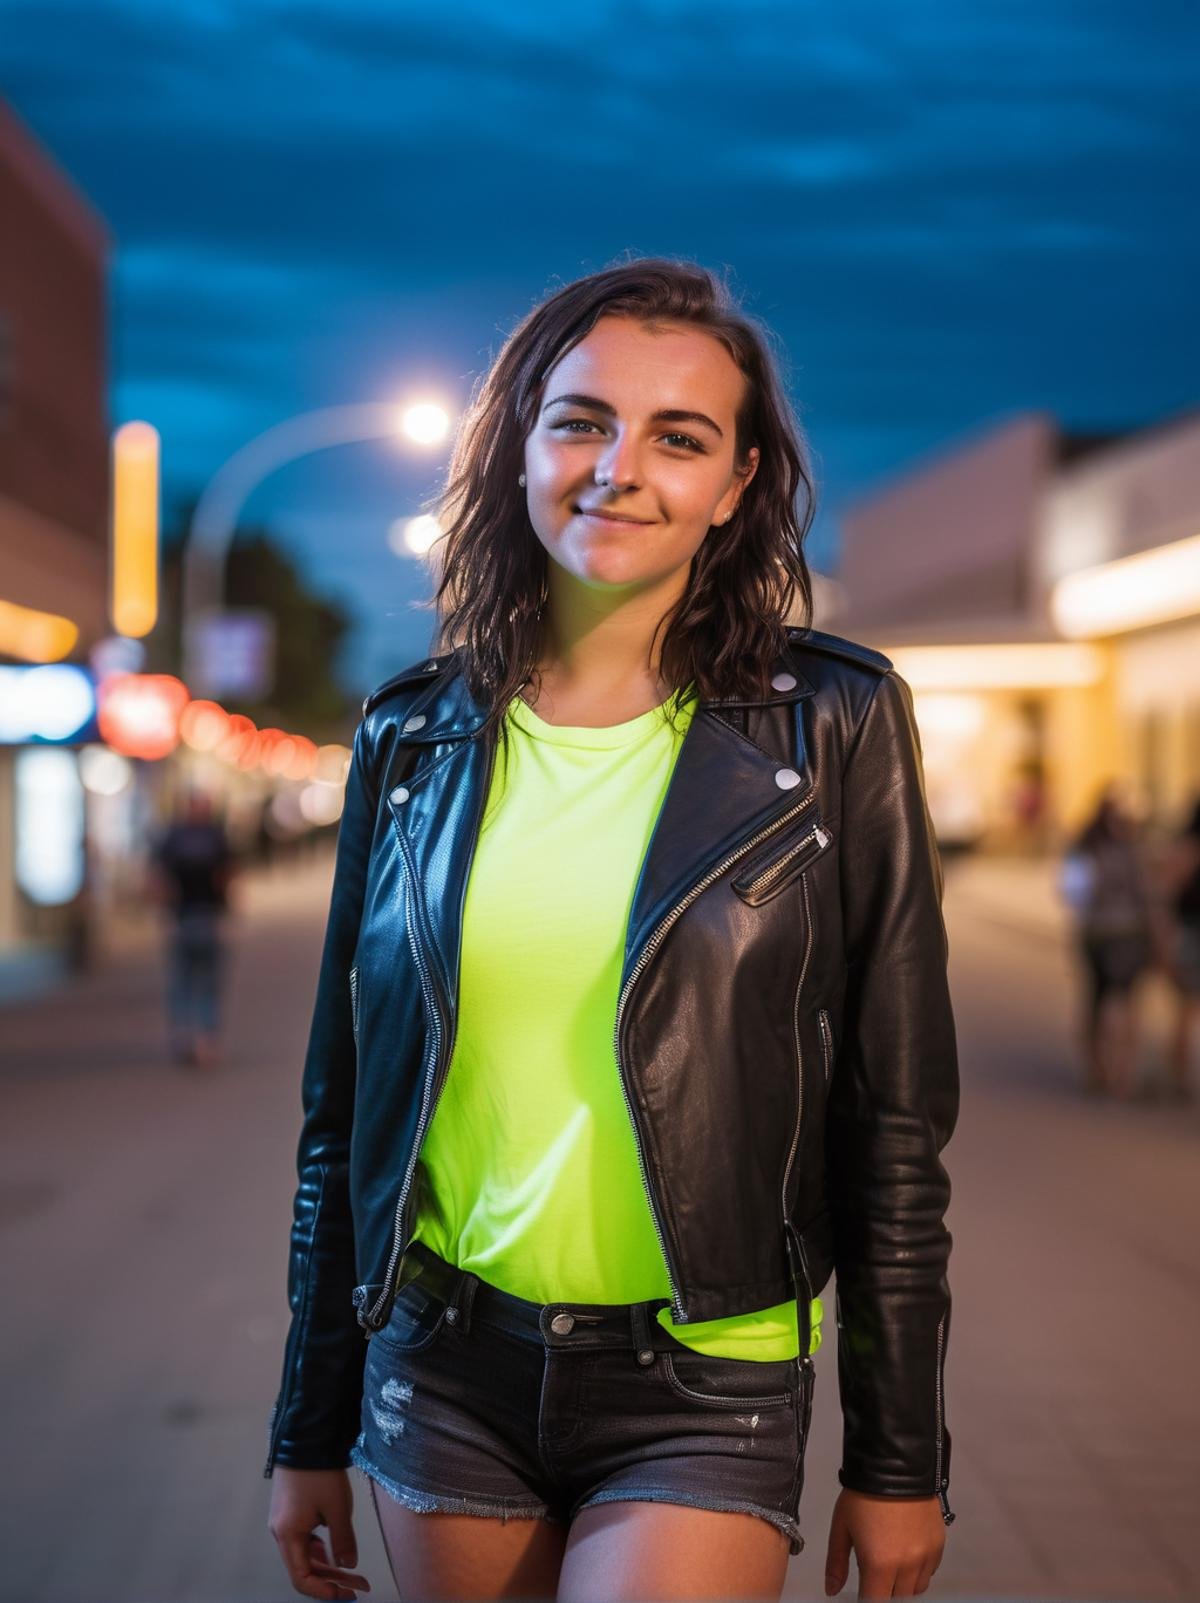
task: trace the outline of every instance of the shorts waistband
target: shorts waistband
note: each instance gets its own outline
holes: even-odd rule
[[[677,1350],[681,1344],[656,1321],[659,1310],[672,1306],[669,1296],[628,1303],[591,1303],[560,1301],[543,1304],[520,1297],[488,1283],[472,1271],[453,1266],[419,1239],[408,1246],[401,1267],[400,1286],[419,1278],[421,1286],[447,1305],[447,1313],[465,1332],[473,1316],[512,1335],[553,1348],[621,1347],[633,1350],[643,1364],[651,1361],[655,1352]]]

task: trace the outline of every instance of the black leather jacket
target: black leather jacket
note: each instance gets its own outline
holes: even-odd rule
[[[839,1384],[844,1426],[842,1484],[869,1494],[939,1497],[949,1521],[944,1369],[949,1324],[947,1174],[940,1157],[958,1116],[958,1076],[938,854],[929,817],[910,689],[884,655],[836,636],[792,628],[766,700],[701,700],[686,734],[634,892],[613,1041],[679,1323],[727,1317],[796,1298],[802,1354],[809,1349],[809,1303],[836,1270]],[[366,698],[348,774],[329,917],[307,1054],[288,1285],[292,1319],[265,1467],[343,1468],[358,1430],[366,1339],[386,1323],[415,1214],[415,1160],[452,1058],[463,899],[495,749],[476,738],[484,717],[449,653],[410,667]]]

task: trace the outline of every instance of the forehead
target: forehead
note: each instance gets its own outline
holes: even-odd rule
[[[582,391],[617,405],[687,405],[707,401],[706,410],[722,409],[732,417],[741,393],[742,373],[721,341],[701,328],[669,323],[653,329],[630,318],[605,317],[549,370],[543,392],[548,401],[560,390]]]

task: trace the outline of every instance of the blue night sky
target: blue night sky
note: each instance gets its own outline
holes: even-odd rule
[[[1192,4],[1101,0],[842,0],[836,5],[691,0],[417,7],[403,2],[6,0],[0,40],[0,84],[16,112],[85,193],[112,230],[112,422],[147,417],[163,434],[165,498],[196,492],[229,454],[267,426],[306,409],[434,389],[459,406],[511,327],[546,292],[625,253],[690,256],[730,274],[747,307],[778,331],[790,392],[813,444],[823,509],[809,551],[818,568],[835,568],[838,507],[911,461],[1014,411],[1047,407],[1074,429],[1138,427],[1196,404],[1200,377],[1195,291],[1200,276],[1195,153],[1200,150],[1199,15]],[[443,459],[372,443],[316,454],[275,474],[247,504],[360,619],[342,671],[349,687],[368,686],[424,652],[431,632],[423,570],[390,554],[385,532],[434,488]]]

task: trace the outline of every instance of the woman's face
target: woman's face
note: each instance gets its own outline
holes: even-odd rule
[[[553,562],[590,587],[631,591],[652,587],[685,570],[711,528],[731,514],[757,466],[759,450],[751,448],[747,470],[739,475],[734,468],[735,417],[745,380],[725,347],[714,337],[694,327],[667,325],[658,333],[629,317],[605,316],[547,374],[540,410],[524,446],[528,509],[534,530]]]

